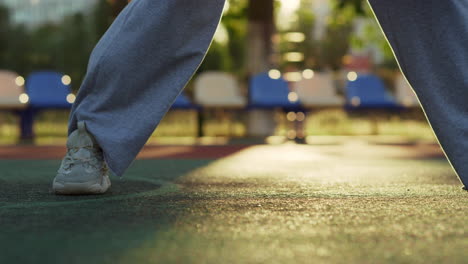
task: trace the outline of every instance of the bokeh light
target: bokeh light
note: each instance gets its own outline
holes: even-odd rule
[[[294,103],[298,101],[299,99],[298,94],[295,92],[290,92],[288,95],[288,100],[292,103]]]
[[[285,34],[284,33],[284,38],[286,41],[293,42],[298,42],[296,43],[303,42],[305,39],[305,34],[301,32],[290,32]]]
[[[289,52],[284,54],[284,60],[291,62],[300,62],[304,60],[304,54],[300,52]]]
[[[313,78],[315,74],[313,70],[309,69],[307,69],[303,71],[302,75],[304,79],[311,79]]]
[[[26,93],[22,93],[21,95],[20,93],[19,99],[20,103],[25,104],[29,102],[29,97]]]
[[[305,113],[301,112],[298,112],[296,115],[296,117],[297,121],[301,122],[305,120]]]
[[[62,78],[62,83],[65,85],[70,85],[72,80],[71,81],[71,77],[68,75],[64,75]]]
[[[289,112],[287,115],[287,120],[293,122],[291,121],[295,121],[297,116],[295,112]]]
[[[273,70],[270,70],[268,74],[271,79],[280,79],[281,77],[281,73],[280,71],[276,69],[271,69]]]
[[[25,84],[25,80],[22,76],[18,76],[17,78],[16,76],[15,83],[17,86],[23,86]]]
[[[357,80],[358,76],[358,74],[356,72],[352,71],[347,74],[347,79],[352,82]]]
[[[302,78],[302,74],[299,72],[289,72],[284,74],[284,78],[286,81],[293,82],[297,82],[301,80]]]
[[[291,139],[295,139],[297,135],[297,132],[294,130],[289,130],[287,133],[287,138],[293,140]]]
[[[72,93],[71,93],[67,95],[66,99],[68,103],[73,104],[75,102],[76,98],[76,96]]]
[[[356,107],[360,105],[361,103],[361,101],[359,97],[356,96],[352,98],[351,101],[352,106],[355,106]]]

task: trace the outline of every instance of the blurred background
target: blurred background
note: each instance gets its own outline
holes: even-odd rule
[[[335,143],[344,138],[353,137],[389,143],[435,141],[417,99],[401,74],[392,53],[366,1],[360,0],[228,0],[222,20],[206,59],[151,138],[149,143],[172,144],[210,144],[266,142],[274,144],[289,141],[312,144]],[[126,0],[0,0],[0,144],[35,144],[40,145],[65,144],[69,111],[85,75],[88,59],[94,46],[122,9],[128,4]]]

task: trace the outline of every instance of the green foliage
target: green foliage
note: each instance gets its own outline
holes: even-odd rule
[[[205,71],[228,71],[232,69],[231,58],[229,54],[227,49],[221,43],[213,42],[209,50],[208,54],[207,54],[203,63],[198,70],[199,73]]]
[[[88,16],[81,14],[74,14],[67,17],[59,24],[48,24],[37,27],[29,27],[11,24],[9,10],[0,6],[0,68],[12,70],[26,76],[32,71],[42,69],[53,69],[69,74],[72,78],[75,90],[86,73],[87,62],[92,49],[114,20],[116,10],[108,0],[99,0],[94,9]],[[376,44],[384,50],[389,65],[394,61],[391,50],[382,36],[379,28],[375,26],[370,26],[362,37],[353,36],[351,28],[353,19],[357,16],[373,16],[363,0],[334,0],[334,10],[328,20],[327,28],[322,39],[314,39],[316,18],[310,7],[311,0],[302,0],[301,6],[297,12],[298,20],[290,30],[305,33],[307,39],[302,43],[280,43],[279,52],[298,51],[304,53],[306,60],[300,63],[282,63],[281,67],[313,68],[317,69],[326,68],[336,69],[341,67],[342,58],[349,49],[349,45],[357,47],[372,43]],[[213,42],[205,61],[198,71],[215,70],[232,72],[241,75],[246,74],[248,15],[249,0],[229,0],[229,8],[222,18],[222,24],[227,33],[229,41],[225,43]],[[278,8],[279,1],[274,1],[275,7]]]
[[[293,68],[302,69],[307,68],[320,69],[331,69],[336,70],[342,67],[342,59],[349,51],[350,47],[357,48],[364,48],[369,45],[376,46],[383,52],[385,60],[384,64],[388,67],[395,69],[396,65],[393,54],[378,25],[376,22],[369,23],[365,29],[364,34],[356,35],[353,29],[353,24],[354,20],[360,17],[369,18],[371,22],[373,18],[373,14],[366,1],[360,0],[353,1],[332,0],[332,12],[327,18],[326,25],[326,29],[323,36],[319,39],[314,38],[317,32],[315,32],[316,18],[311,7],[312,0],[302,0],[300,8],[296,12],[298,19],[287,32],[294,31],[304,33],[306,37],[305,41],[300,43],[293,43],[285,41],[281,41],[279,47],[279,53],[283,54],[292,51],[304,53],[305,59],[303,62],[292,63],[283,61],[279,66],[284,69]],[[286,32],[278,32],[282,35]]]
[[[342,57],[347,54],[349,50],[350,40],[353,28],[353,21],[359,13],[354,6],[347,5],[342,8],[337,8],[335,7],[328,22],[327,32],[322,44],[323,50],[323,54],[322,56],[330,67],[336,70],[342,67]]]
[[[318,52],[316,42],[313,35],[314,33],[313,29],[315,25],[316,21],[315,16],[312,11],[309,7],[311,0],[303,0],[299,8],[296,12],[297,18],[297,22],[295,23],[290,31],[300,32],[304,34],[306,38],[304,42],[298,43],[293,43],[282,41],[280,44],[280,51],[281,53],[293,51],[302,52],[307,60],[302,63],[283,63],[283,67],[291,66],[301,68],[307,68],[316,66],[316,61],[315,59]],[[281,34],[286,32],[280,32]]]
[[[8,41],[7,42],[6,49],[2,51],[3,54],[2,59],[0,62],[0,68],[12,70],[22,74],[26,73],[30,71],[31,64],[29,61],[32,46],[30,41],[30,37],[29,33],[25,27],[21,25],[9,28],[7,37]]]
[[[33,71],[40,70],[55,70],[71,75],[75,90],[85,76],[89,56],[92,49],[113,21],[112,7],[107,0],[99,0],[95,8],[88,17],[80,13],[73,14],[64,18],[60,23],[49,23],[34,27],[22,25],[11,25],[9,18],[9,9],[0,7],[0,68],[15,71],[22,75],[26,76]]]
[[[398,68],[397,64],[395,59],[391,48],[384,36],[382,31],[377,22],[372,19],[374,19],[374,15],[370,7],[367,4],[363,9],[362,17],[363,16],[371,19],[375,22],[369,24],[364,28],[364,32],[363,36],[352,35],[350,41],[351,45],[356,48],[363,48],[367,45],[374,45],[378,47],[384,56],[384,60],[383,64],[389,68]]]
[[[123,5],[116,7],[106,0],[99,0],[93,10],[86,16],[80,13],[70,15],[66,17],[59,23],[52,23],[33,27],[22,25],[11,25],[9,9],[0,6],[0,68],[15,71],[22,75],[26,76],[33,71],[47,69],[60,71],[71,76],[73,81],[73,88],[77,89],[79,84],[85,76],[88,60],[93,48],[112,23],[118,11]],[[230,0],[230,8],[223,17],[222,23],[227,32],[229,40],[227,44],[213,42],[205,61],[199,71],[212,70],[230,71],[242,74],[245,63],[245,53],[246,47],[245,42],[247,30],[247,8],[248,0]]]
[[[246,41],[248,23],[247,20],[247,8],[248,10],[247,0],[229,0],[230,6],[229,10],[223,15],[222,23],[226,29],[229,37],[229,41],[227,45],[228,50],[228,54],[231,58],[232,62],[232,71],[237,72],[243,72],[245,67],[246,61]]]
[[[209,70],[213,70],[231,72],[241,74],[245,71],[246,57],[246,47],[247,25],[247,14],[248,0],[229,0],[229,10],[223,15],[221,23],[227,31],[229,41],[225,44],[213,42],[205,59],[198,72],[201,72]]]
[[[366,6],[367,4],[365,0],[338,0],[338,8],[342,9],[343,8],[352,8],[356,13],[361,15],[365,13]]]
[[[81,80],[86,73],[87,66],[89,57],[93,48],[96,39],[89,27],[87,26],[86,17],[82,14],[76,14],[66,18],[63,23],[60,34],[61,38],[61,46],[62,48],[60,56],[61,60],[58,62],[59,68],[71,76],[72,80]]]
[[[286,68],[291,67],[301,69],[307,68],[322,69],[337,69],[341,67],[342,63],[342,58],[347,52],[349,48],[349,41],[351,33],[351,23],[357,13],[354,9],[346,6],[342,8],[335,8],[328,19],[325,32],[323,37],[319,39],[315,39],[315,30],[316,18],[311,7],[312,0],[303,0],[300,7],[296,13],[298,18],[296,23],[287,31],[302,32],[306,37],[305,41],[300,43],[293,43],[282,41],[279,48],[281,53],[292,51],[304,53],[305,61],[296,63],[284,62],[281,63],[281,68]],[[280,32],[281,35],[287,32]]]
[[[101,37],[107,30],[113,21],[112,12],[112,7],[109,2],[110,1],[104,0],[99,0],[95,8],[92,13],[92,16],[91,21],[93,25],[93,40],[97,43]]]

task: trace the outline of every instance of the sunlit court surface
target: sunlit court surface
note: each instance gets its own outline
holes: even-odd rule
[[[382,145],[352,141],[337,145],[298,145],[294,144],[268,145],[147,147],[122,180],[114,179],[111,191],[103,196],[56,196],[50,192],[50,179],[59,164],[59,160],[1,160],[2,175],[0,187],[0,244],[2,248],[0,263],[64,263],[359,263],[440,263],[463,263],[467,256],[467,220],[468,198],[437,145],[430,144],[412,145]],[[62,154],[62,148],[43,148],[49,159]],[[5,150],[0,157],[5,158]]]

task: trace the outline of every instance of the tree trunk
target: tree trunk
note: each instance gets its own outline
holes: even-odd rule
[[[271,66],[270,58],[272,53],[272,36],[275,30],[274,17],[274,0],[250,0],[249,4],[248,21],[249,19],[248,30],[248,36],[247,67],[249,75],[251,75],[268,70]]]
[[[252,76],[259,73],[268,71],[272,66],[272,62],[271,60],[273,48],[272,41],[272,37],[275,30],[274,15],[274,0],[249,0],[248,19],[247,52],[247,57],[246,61],[247,65],[248,75]],[[266,110],[255,110],[249,112],[248,134],[251,136],[259,136],[263,137],[273,135],[275,131],[276,125],[274,118],[274,112]]]
[[[111,1],[112,5],[112,9],[113,17],[117,17],[120,13],[126,6],[131,0],[113,0]]]

